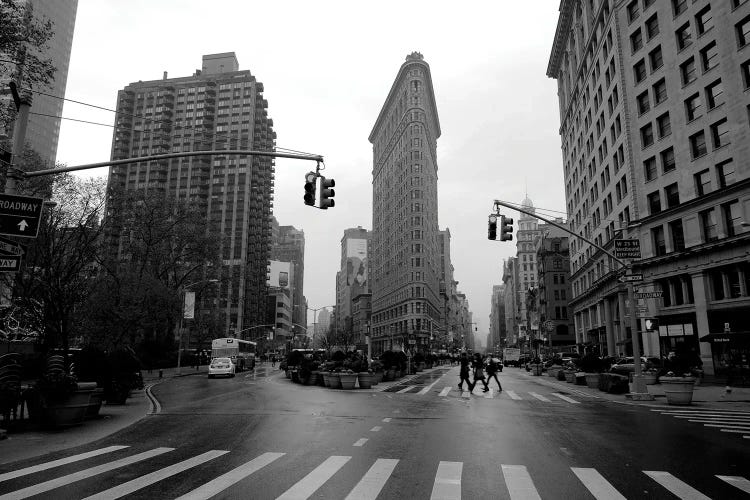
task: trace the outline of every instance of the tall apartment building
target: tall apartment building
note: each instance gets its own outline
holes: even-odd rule
[[[547,339],[545,345],[551,348],[563,346],[570,347],[576,344],[573,319],[568,306],[572,293],[570,278],[569,234],[552,225],[545,224],[541,234],[537,238],[535,242],[538,290],[537,299],[537,307],[539,312],[540,330],[541,338]],[[561,218],[554,221],[561,225],[565,224]]]
[[[223,235],[221,243],[222,262],[221,285],[208,287],[203,295],[204,305],[216,302],[226,319],[226,334],[265,323],[268,291],[266,280],[271,247],[271,222],[275,164],[273,159],[259,156],[214,155],[145,162],[110,167],[109,187],[116,190],[146,190],[187,201],[203,210],[210,224]],[[239,70],[235,53],[203,55],[202,69],[187,77],[169,78],[131,83],[118,93],[116,126],[113,135],[112,160],[171,152],[227,149],[274,150],[276,137],[263,94],[263,86],[248,70]],[[114,258],[123,258],[119,235],[115,232],[110,251]]]
[[[368,268],[370,264],[368,257],[371,238],[371,232],[359,226],[355,228],[349,228],[345,230],[341,240],[341,267],[336,276],[336,327],[339,332],[353,333],[355,344],[360,350],[365,345],[366,323],[368,314],[367,307],[368,301],[366,297],[371,295]],[[357,314],[355,314],[355,301],[357,306]]]
[[[631,308],[624,285],[617,283],[618,263],[580,240],[571,241],[574,320],[578,342],[602,339],[609,354],[630,352],[629,314],[634,310],[641,318],[640,329],[646,353],[667,355],[679,342],[700,351],[706,373],[720,373],[750,334],[750,265],[747,261],[750,239],[747,223],[750,219],[750,93],[750,3],[745,0],[587,1],[562,0],[560,14],[547,73],[558,82],[566,199],[571,229],[611,250],[615,236],[640,239],[642,259],[633,262],[633,271],[645,277],[639,288],[663,292],[663,298],[646,300]],[[657,319],[659,331],[643,332],[645,317]]]
[[[451,234],[448,227],[444,230],[440,230],[438,235],[440,260],[440,275],[439,288],[442,304],[441,317],[438,330],[434,335],[438,344],[447,344],[451,342],[452,323],[451,319],[453,315],[452,311],[455,307],[456,302],[455,298],[456,288],[458,284],[454,279],[454,266],[452,265],[450,252]]]
[[[51,95],[63,97],[65,93],[76,17],[78,0],[58,0],[52,1],[30,0],[22,0],[18,3],[23,3],[35,19],[42,22],[47,18],[53,22],[54,35],[48,43],[48,48],[44,53],[39,55],[42,59],[50,58],[56,70],[53,81],[48,88],[34,88]],[[35,92],[33,96],[31,111],[26,132],[26,140],[47,164],[47,168],[53,168],[55,164],[59,137],[60,123],[64,100]],[[21,81],[19,86],[24,87],[23,73],[16,68],[16,72],[8,78],[0,78],[0,105],[6,106],[12,99],[7,83],[12,79]]]
[[[505,320],[506,328],[507,346],[517,346],[519,339],[519,328],[521,321],[521,314],[518,303],[519,295],[517,291],[518,275],[518,263],[516,257],[511,257],[504,261],[502,278],[504,286]]]
[[[506,335],[505,312],[505,298],[504,300],[505,284],[493,285],[492,290],[491,303],[489,319],[489,332],[487,336],[487,345],[488,349],[493,349],[497,346],[502,347],[507,340]]]
[[[440,271],[438,236],[437,173],[436,144],[441,132],[432,84],[430,69],[419,52],[408,55],[401,67],[369,137],[373,147],[372,311],[373,352],[378,353],[390,347],[392,337],[400,347],[413,338],[416,350],[424,351],[429,348],[430,336],[439,328],[443,306],[439,291]]]
[[[304,295],[304,263],[305,241],[304,231],[296,229],[292,226],[279,226],[277,221],[272,217],[272,235],[271,260],[290,262],[293,266],[293,279],[291,283],[291,305],[292,309],[291,320],[294,325],[293,329],[295,334],[305,334],[307,325],[306,318],[307,311]]]

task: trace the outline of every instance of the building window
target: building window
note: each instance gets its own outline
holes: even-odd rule
[[[727,235],[730,237],[742,233],[742,223],[743,219],[740,205],[738,200],[733,200],[721,206],[725,221],[727,230]]]
[[[646,29],[649,41],[650,40],[659,34],[659,28],[657,14],[655,14],[647,20],[645,24]]]
[[[701,131],[689,137],[690,144],[692,157],[695,159],[704,155],[707,153],[706,140],[704,131]]]
[[[650,103],[648,90],[643,92],[637,98],[637,103],[639,114],[642,114],[650,110]]]
[[[700,50],[700,53],[703,71],[706,72],[715,67],[718,63],[719,58],[718,55],[718,50],[716,42],[713,41],[707,45],[707,46]]]
[[[675,169],[676,165],[673,147],[670,147],[660,153],[663,174]]]
[[[672,0],[672,3],[674,15],[676,17],[683,13],[687,10],[687,0]]]
[[[667,100],[667,94],[666,83],[664,79],[662,79],[655,84],[654,83],[653,90],[654,96],[655,106]]]
[[[750,40],[750,16],[747,16],[735,26],[737,35],[738,45],[740,48],[745,46]]]
[[[712,13],[710,7],[711,6],[707,6],[699,12],[695,17],[696,21],[697,32],[699,36],[703,34],[707,31],[713,28],[713,24]]]
[[[687,47],[692,44],[692,34],[689,22],[682,26],[675,32],[677,43],[678,49],[681,50]]]
[[[706,87],[706,96],[708,109],[712,109],[724,103],[723,90],[723,85],[720,79]]]
[[[665,238],[664,231],[662,226],[658,226],[651,229],[652,241],[655,255],[657,256],[666,255],[666,243]]]
[[[704,243],[718,240],[717,224],[715,214],[715,208],[709,209],[699,213],[703,234]]]
[[[635,83],[639,83],[645,79],[647,74],[646,71],[646,67],[645,60],[642,59],[634,65],[633,69],[634,73]]]
[[[717,165],[717,169],[719,182],[719,186],[723,188],[736,182],[735,167],[731,158]]]
[[[747,2],[747,0],[732,0],[732,8],[735,9]]]
[[[669,223],[669,228],[673,250],[676,251],[681,251],[685,249],[685,245],[683,225],[682,220],[678,219]]]
[[[665,187],[665,192],[666,204],[667,208],[671,208],[676,206],[680,204],[679,197],[679,191],[677,183],[673,183]]]
[[[702,196],[711,192],[711,180],[710,171],[706,169],[694,175],[695,180],[696,192],[697,196]]]
[[[638,0],[634,0],[627,6],[628,20],[630,24],[639,17],[640,13],[639,9]]]
[[[745,89],[750,88],[750,60],[748,60],[741,64],[741,71],[743,79],[743,81]]]
[[[714,149],[717,149],[721,147],[725,146],[730,143],[729,132],[729,128],[728,123],[726,118],[725,118],[715,123],[710,126]]]
[[[635,53],[643,47],[643,40],[642,33],[639,27],[630,37],[631,47],[632,53]]]
[[[640,132],[641,136],[642,147],[645,148],[653,144],[654,140],[653,131],[653,127],[651,123],[650,123],[645,126],[641,128]]]
[[[657,46],[656,48],[652,50],[649,54],[649,58],[651,66],[652,72],[660,68],[663,64],[663,58],[662,53],[661,46]]]
[[[665,113],[657,117],[657,129],[660,139],[665,137],[671,134],[671,124],[669,116],[669,113]]]
[[[701,108],[702,104],[700,95],[701,94],[697,93],[689,97],[685,102],[686,118],[688,122],[692,121],[701,116]]]
[[[696,80],[696,71],[695,60],[692,56],[680,65],[680,69],[681,77],[683,85],[686,85]]]
[[[643,162],[644,168],[644,172],[645,180],[648,182],[656,178],[657,176],[657,172],[656,161],[655,157],[652,157]]]
[[[647,196],[649,208],[651,214],[655,214],[661,211],[660,195],[659,191],[654,191],[656,192],[651,193]]]

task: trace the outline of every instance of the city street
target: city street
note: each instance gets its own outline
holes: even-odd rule
[[[533,376],[517,368],[506,368],[500,376],[504,391],[483,393],[478,386],[473,395],[457,390],[458,367],[439,367],[406,381],[382,384],[371,390],[344,391],[293,384],[282,372],[267,365],[229,379],[209,379],[200,375],[165,380],[151,388],[158,412],[109,437],[80,447],[0,466],[0,499],[35,496],[50,498],[177,498],[304,498],[514,498],[743,498],[748,496],[748,448],[747,429],[750,412],[747,403],[726,403],[724,408],[699,409],[694,406],[683,410],[706,412],[702,418],[682,418],[678,408],[656,402],[646,405],[611,400],[568,384]],[[720,424],[703,423],[712,417]]]

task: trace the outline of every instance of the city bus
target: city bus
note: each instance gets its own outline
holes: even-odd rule
[[[256,358],[256,342],[248,341],[232,338],[219,338],[212,340],[212,345],[211,358],[224,357],[229,357],[236,366],[236,371],[251,370],[255,368]]]

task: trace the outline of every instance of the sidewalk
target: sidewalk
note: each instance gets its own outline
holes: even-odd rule
[[[36,429],[25,431],[7,433],[5,439],[0,439],[0,465],[41,455],[83,445],[98,440],[115,433],[135,423],[148,415],[151,409],[151,404],[146,392],[149,386],[177,377],[196,375],[205,375],[207,371],[207,364],[197,370],[193,367],[182,367],[180,376],[175,368],[163,369],[161,378],[158,370],[147,371],[143,369],[144,390],[134,390],[124,405],[102,405],[98,418],[86,420],[81,424],[73,427],[55,430]]]

